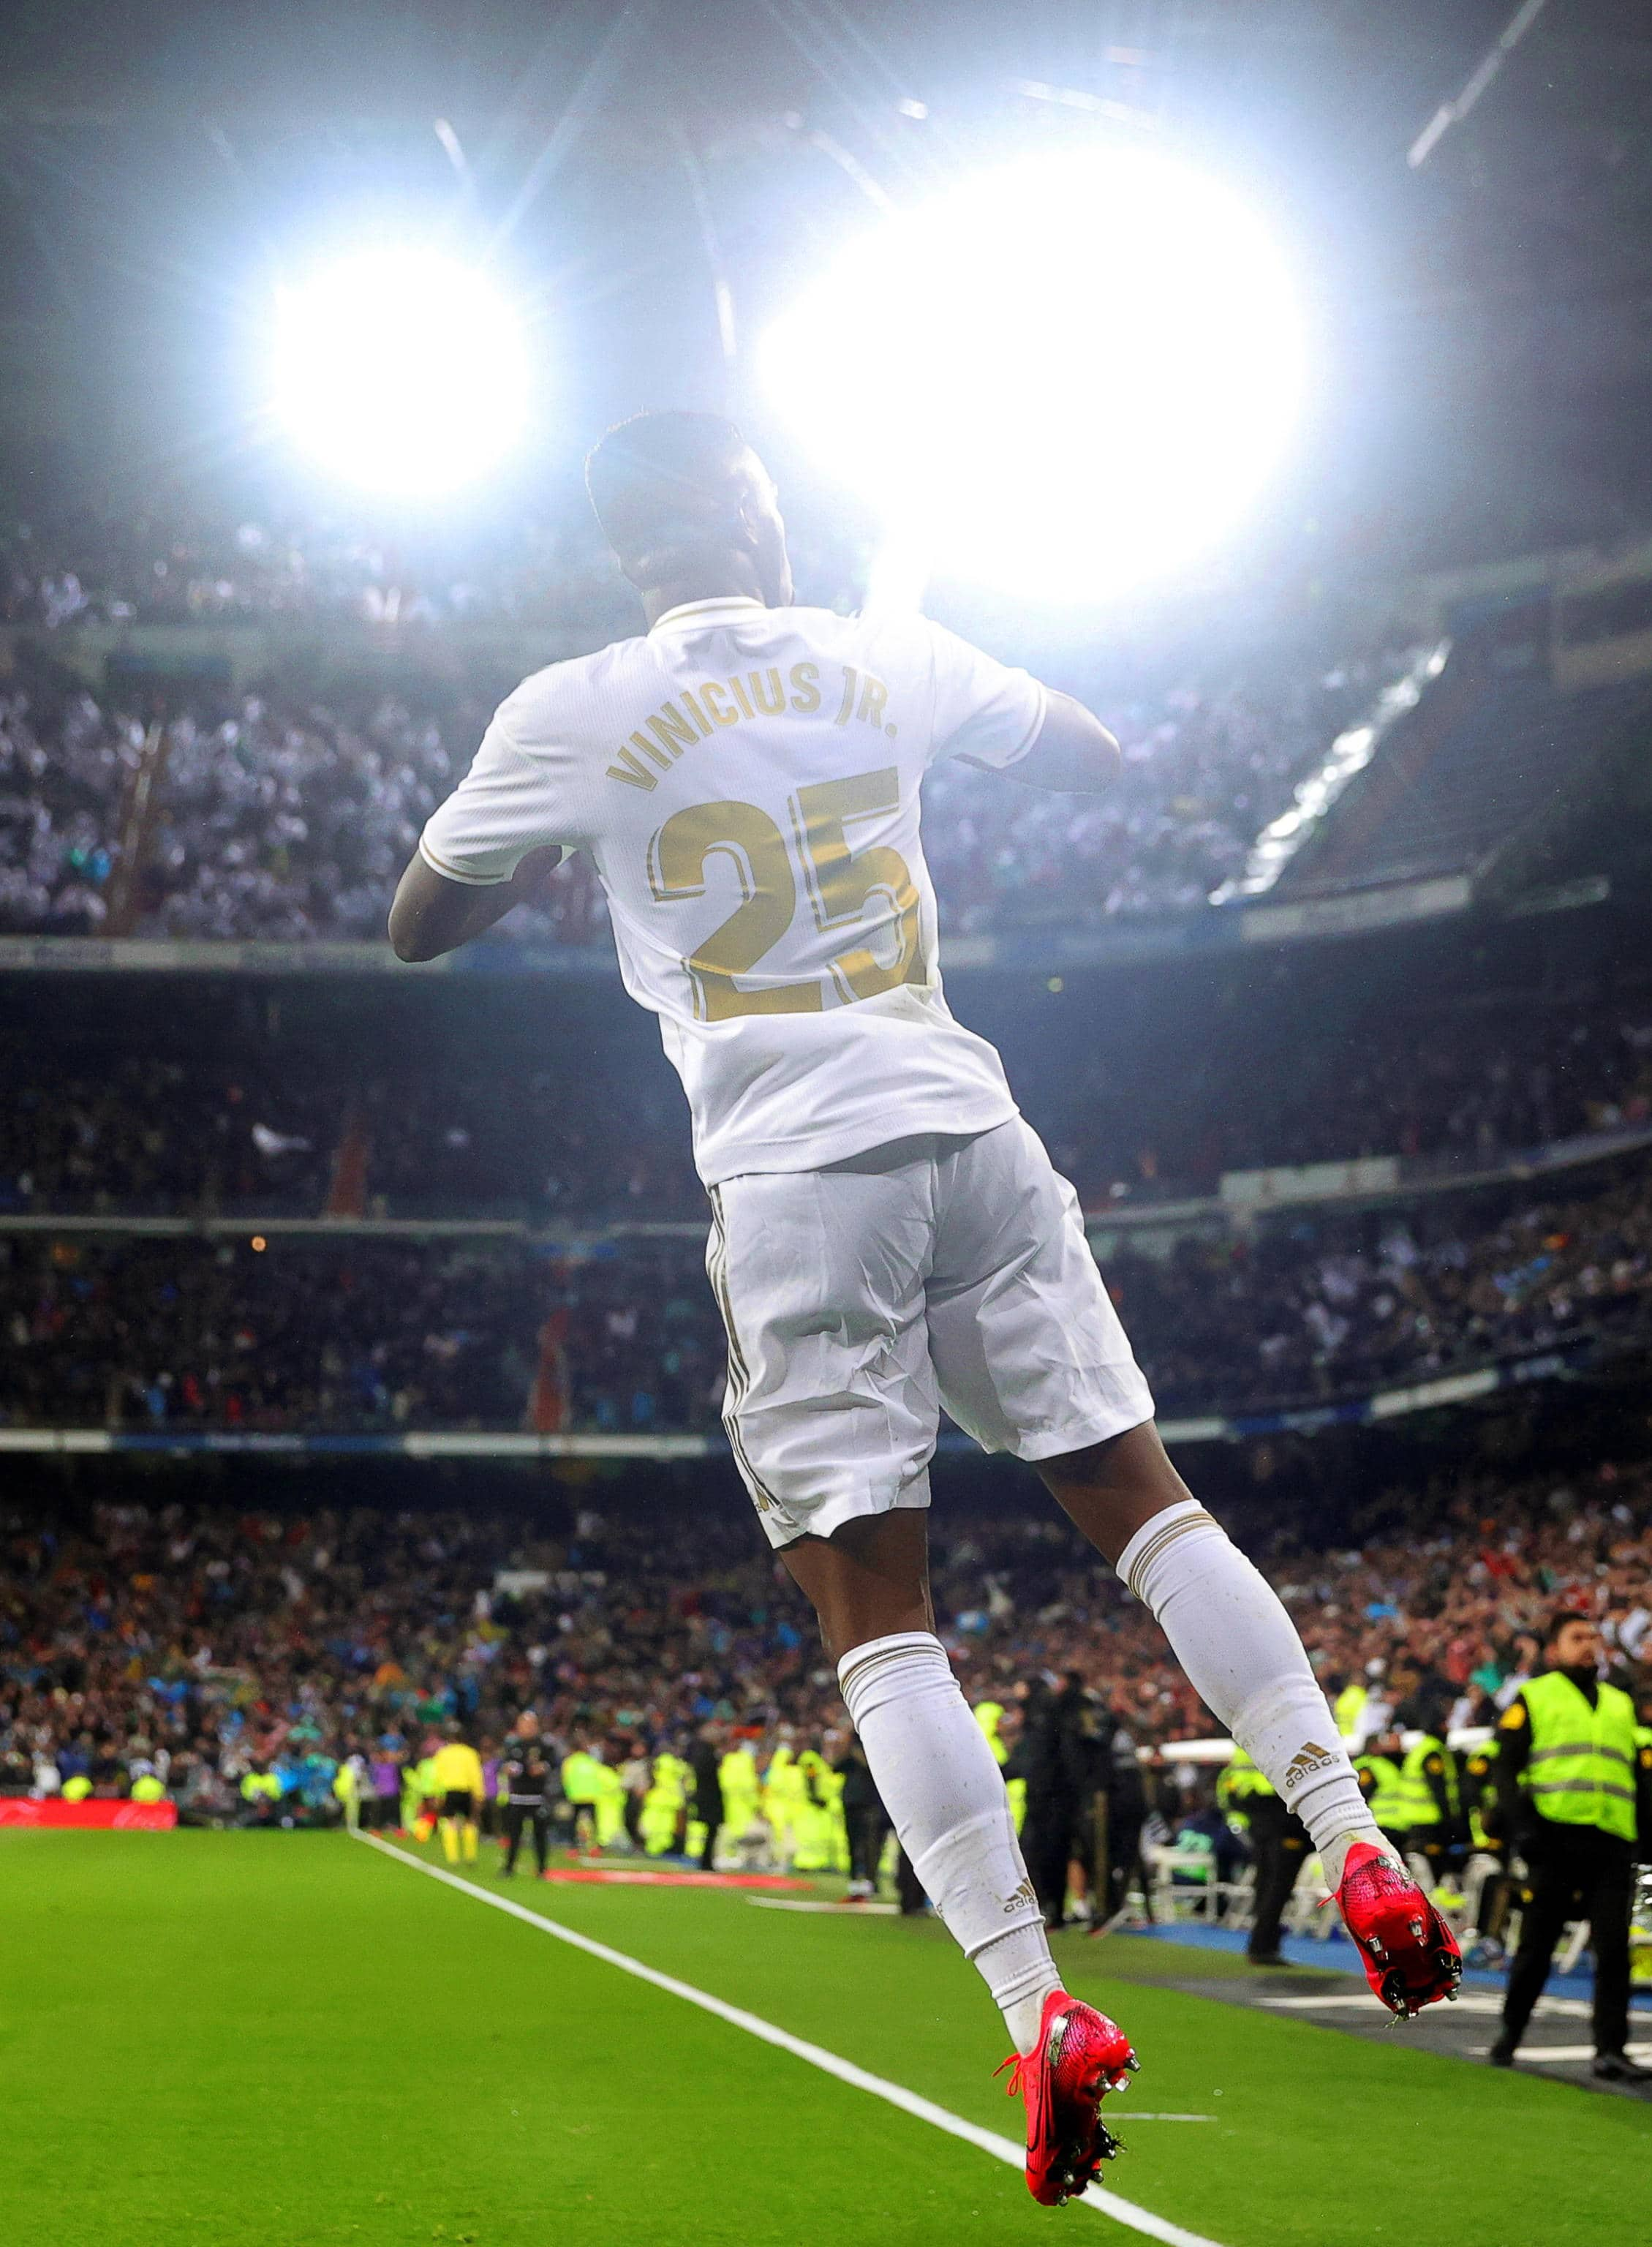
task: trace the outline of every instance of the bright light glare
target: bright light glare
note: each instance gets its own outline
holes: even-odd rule
[[[527,404],[527,366],[522,337],[512,308],[484,275],[432,251],[379,248],[344,258],[278,294],[276,308],[272,403],[279,422],[303,450],[345,480],[379,489],[422,495],[448,492],[476,478],[502,458],[521,434]]]
[[[1095,598],[1160,577],[1234,529],[1269,481],[1299,412],[1304,380],[1304,327],[1279,247],[1231,189],[1159,158],[1123,152],[1031,160],[992,172],[878,228],[847,250],[763,338],[761,372],[771,397],[829,468],[879,507],[895,539],[925,543],[940,570],[1027,594]]]

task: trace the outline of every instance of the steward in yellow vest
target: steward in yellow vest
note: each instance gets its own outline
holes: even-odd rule
[[[255,1766],[245,1773],[240,1781],[239,1794],[248,1814],[255,1823],[267,1823],[272,1820],[282,1795],[281,1780],[272,1772]]]
[[[577,1847],[582,1824],[593,1840],[598,1820],[598,1805],[603,1796],[606,1766],[587,1747],[577,1745],[563,1760],[559,1773],[563,1796],[572,1811],[572,1843]]]
[[[1408,1796],[1403,1769],[1405,1750],[1391,1725],[1380,1732],[1364,1752],[1354,1759],[1354,1769],[1374,1820],[1383,1834],[1403,1853],[1407,1845],[1406,1823]]]
[[[1369,1698],[1369,1689],[1355,1678],[1339,1691],[1333,1704],[1333,1715],[1339,1733],[1345,1742],[1354,1742],[1362,1738],[1364,1727],[1364,1715]]]
[[[1415,1706],[1399,1712],[1399,1720],[1419,1735],[1405,1751],[1401,1766],[1396,1840],[1405,1853],[1423,1857],[1435,1881],[1440,1879],[1449,1854],[1466,1839],[1455,1758],[1437,1730],[1433,1709]]]
[[[1252,1926],[1247,1943],[1247,1958],[1254,1965],[1280,1965],[1287,1964],[1280,1949],[1282,1918],[1300,1874],[1311,1852],[1311,1841],[1300,1820],[1287,1809],[1274,1787],[1246,1752],[1235,1744],[1232,1758],[1217,1779],[1217,1802],[1232,1824],[1247,1830],[1254,1868],[1254,1898]]]
[[[792,1864],[796,1871],[822,1872],[834,1870],[836,1844],[833,1814],[837,1798],[835,1788],[828,1788],[832,1775],[818,1749],[806,1748],[797,1757],[796,1767],[802,1784],[794,1811]]]
[[[991,1699],[985,1699],[974,1705],[973,1713],[1000,1766],[1007,1761],[1009,1751],[1001,1736],[1001,1727],[1004,1712],[1003,1704]]]
[[[786,1729],[763,1775],[763,1813],[770,1827],[775,1859],[783,1867],[790,1867],[796,1846],[795,1827],[799,1811],[806,1798],[806,1781]]]
[[[1564,1610],[1553,1618],[1545,1643],[1546,1670],[1522,1688],[1499,1722],[1497,1767],[1496,1827],[1527,1861],[1521,1934],[1504,2006],[1502,2032],[1490,2056],[1494,2065],[1510,2066],[1547,1975],[1555,1946],[1567,1921],[1587,1918],[1594,1961],[1593,2015],[1595,2078],[1609,2081],[1646,2081],[1652,2073],[1627,2057],[1630,1921],[1635,1857],[1646,1857],[1652,1837],[1652,1745],[1637,1739],[1635,1706],[1628,1694],[1598,1677],[1602,1645],[1592,1618]]]
[[[686,1813],[686,1784],[689,1775],[687,1765],[671,1751],[661,1751],[653,1759],[651,1785],[644,1796],[639,1827],[645,1849],[649,1855],[677,1853],[681,1849]]]
[[[435,1769],[435,1757],[433,1753],[423,1756],[414,1766],[413,1786],[414,1810],[410,1829],[421,1845],[428,1841],[435,1827],[439,1811],[438,1785]]]
[[[748,1746],[743,1745],[726,1751],[719,1764],[718,1776],[723,1799],[725,1824],[737,1841],[745,1838],[760,1812],[761,1786],[754,1759]]]
[[[1467,1812],[1471,1845],[1478,1853],[1499,1854],[1499,1845],[1492,1838],[1486,1821],[1488,1812],[1495,1823],[1496,1772],[1499,1745],[1496,1738],[1471,1751],[1463,1760],[1463,1797]]]

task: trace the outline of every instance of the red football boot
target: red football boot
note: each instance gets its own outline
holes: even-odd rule
[[[1348,1849],[1336,1901],[1348,1929],[1359,1949],[1371,1989],[1396,2017],[1409,2018],[1438,1999],[1455,2000],[1463,1969],[1458,1944],[1450,1928],[1410,1875],[1382,1848],[1357,1841]]]
[[[1029,2191],[1041,2205],[1060,2206],[1093,2181],[1102,2162],[1116,2157],[1120,2144],[1099,2121],[1099,2107],[1106,2093],[1122,2089],[1138,2064],[1129,2042],[1115,2024],[1093,2008],[1056,1989],[1045,1999],[1037,2042],[1029,2055],[1012,2054],[995,2073],[1011,2070],[1008,2095],[1024,2095],[1027,2118],[1026,2177]]]

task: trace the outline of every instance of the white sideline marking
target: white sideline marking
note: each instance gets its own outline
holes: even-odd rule
[[[1363,2013],[1369,2011],[1369,1999],[1363,1991],[1336,1995],[1259,1998],[1256,2002],[1260,2009],[1300,2011],[1348,2010]],[[1457,2016],[1501,2013],[1505,1998],[1494,1991],[1464,1991],[1451,2008],[1431,2008],[1425,2017],[1435,2026]],[[1537,2020],[1585,2019],[1591,2017],[1592,2007],[1587,2000],[1546,1996],[1539,1998],[1533,2017]],[[1636,2021],[1648,2017],[1638,2005],[1631,2016]]]
[[[1185,2114],[1145,2111],[1138,2109],[1131,2109],[1127,2118],[1130,2124],[1145,2121],[1157,2121],[1176,2123],[1198,2123],[1212,2121],[1215,2118],[1208,2114],[1189,2113]]]
[[[993,2155],[1020,2171],[1024,2169],[1024,2148],[841,2057],[614,1949],[440,1868],[426,1863],[371,1833],[358,1832],[356,1839],[419,1872],[727,2022],[849,2084]],[[1163,2247],[1219,2247],[1219,2244],[1186,2230],[1109,2191],[1092,2185],[1071,2204],[1086,2204],[1128,2229],[1163,2243]]]
[[[747,1902],[759,1909],[783,1910],[796,1913],[827,1915],[847,1920],[870,1916],[899,1916],[899,1905],[881,1902],[855,1902],[749,1895],[746,1899]]]
[[[1366,2015],[1370,2010],[1370,1999],[1364,1991],[1346,1994],[1282,1998],[1260,1998],[1254,2001],[1259,2009],[1286,2011],[1348,2011]],[[1503,1998],[1494,1993],[1464,1992],[1451,2008],[1430,2009],[1426,2017],[1431,2025],[1464,2014],[1502,2012]],[[1579,2009],[1587,2013],[1587,2005]]]

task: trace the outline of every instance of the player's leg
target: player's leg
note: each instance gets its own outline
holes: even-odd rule
[[[725,1424],[766,1533],[815,1608],[878,1793],[930,1897],[999,2000],[1019,2051],[1035,2039],[1043,1996],[1058,1984],[997,1764],[936,1636],[927,1585],[927,1468],[939,1417],[924,1321],[924,1285],[934,1240],[935,1142],[926,1138],[874,1151],[822,1171],[737,1177],[715,1192],[707,1268],[728,1328],[730,1373]]]
[[[1355,1838],[1382,1844],[1297,1631],[1272,1588],[1186,1488],[1150,1420],[1100,1442],[1035,1462],[1039,1473],[1069,1517],[1160,1622],[1181,1665],[1205,1701],[1308,1828],[1332,1888],[1337,1886],[1348,1846]]]
[[[1075,1193],[1054,1171],[1037,1137],[1019,1119],[961,1144],[945,1167],[940,1226],[927,1304],[932,1349],[948,1410],[988,1449],[1007,1451],[1034,1465],[1065,1511],[1157,1620],[1199,1695],[1307,1827],[1332,1886],[1339,1888],[1355,1844],[1371,1851],[1355,1859],[1365,1925],[1355,1927],[1377,1989],[1403,1953],[1409,1997],[1442,1996],[1454,1984],[1455,1943],[1426,1902],[1391,1866],[1297,1631],[1274,1591],[1183,1484],[1152,1425],[1152,1400],[1089,1250]]]
[[[507,1804],[504,1815],[504,1827],[505,1848],[502,1868],[502,1876],[513,1878],[522,1837],[524,1816],[523,1809],[514,1804]]]
[[[461,1840],[464,1862],[475,1863],[479,1858],[481,1827],[479,1815],[473,1806],[471,1813],[461,1820]]]
[[[782,1549],[781,1558],[814,1605],[876,1785],[919,1881],[955,1938],[987,1983],[1019,2052],[1033,2050],[1046,1998],[1060,1988],[1040,1909],[1018,1844],[1000,1770],[934,1632],[927,1582],[926,1516],[903,1509],[847,1523],[829,1539],[806,1537]]]
[[[814,1602],[875,1782],[925,1889],[1000,2005],[1016,2049],[1014,2086],[1027,2093],[1029,2189],[1051,2204],[1080,2189],[1116,2147],[1097,2116],[1102,2093],[1123,2080],[1134,2056],[1113,2023],[1061,1991],[997,1763],[935,1636],[928,1597],[924,1512],[939,1407],[925,1322],[925,1276],[934,1251],[938,1142],[886,1148],[820,1172],[734,1178],[718,1195],[707,1267],[729,1327],[730,1379],[726,1423],[736,1458],[769,1538]]]

